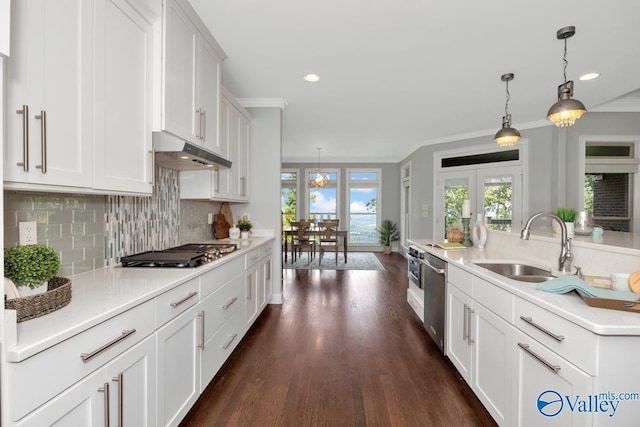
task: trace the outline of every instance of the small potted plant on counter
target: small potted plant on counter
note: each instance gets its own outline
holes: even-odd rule
[[[241,239],[246,239],[248,238],[253,225],[252,224],[248,219],[243,218],[238,221],[239,222],[235,225],[240,229]]]
[[[398,230],[397,223],[387,219],[384,219],[381,224],[376,230],[378,234],[379,238],[379,243],[383,245],[383,251],[386,255],[391,253],[391,242],[399,239],[399,235]]]
[[[53,278],[58,271],[60,266],[59,256],[55,250],[47,246],[35,244],[11,247],[4,250],[4,272],[5,276],[12,280],[18,288],[20,295],[25,296],[45,292],[47,291],[47,282]]]
[[[557,208],[555,214],[560,217],[565,224],[569,236],[574,235],[574,222],[577,211],[572,208]],[[561,229],[559,225],[555,221],[551,224],[555,233],[561,233]]]

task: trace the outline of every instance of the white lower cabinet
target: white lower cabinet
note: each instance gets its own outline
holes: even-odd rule
[[[514,334],[513,371],[514,425],[523,426],[591,426],[593,421],[591,413],[578,411],[578,407],[586,400],[593,390],[593,379],[589,375],[526,334],[516,330]]]
[[[202,349],[201,364],[200,392],[203,392],[237,344],[242,338],[246,329],[244,319],[244,274],[240,273],[215,292],[204,299],[200,305],[204,316],[203,323],[204,327],[203,338],[204,345]]]
[[[138,427],[175,426],[179,424],[240,342],[251,324],[270,300],[272,292],[272,256],[273,238],[266,243],[178,285],[116,316],[23,360],[3,364],[3,384],[7,385],[3,395],[2,416],[6,424],[23,427],[60,426],[134,426]]]
[[[166,426],[175,426],[179,423],[199,397],[200,391],[199,379],[200,369],[201,322],[200,307],[196,305],[187,310],[157,331],[157,347],[158,421],[157,425]]]
[[[510,425],[511,401],[511,363],[511,346],[513,339],[513,327],[504,320],[487,309],[449,282],[447,288],[447,355],[451,361],[499,425]]]
[[[156,425],[156,363],[156,353],[155,336],[150,336],[103,367],[57,396],[37,410],[20,420],[16,425],[23,427],[39,427],[52,425],[73,427],[80,426],[146,426],[151,427]]]
[[[446,305],[446,326],[446,354],[466,382],[471,384],[472,354],[472,349],[470,335],[470,313],[473,302],[470,296],[469,296],[448,282],[447,286]]]

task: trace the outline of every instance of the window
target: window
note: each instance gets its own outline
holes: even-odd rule
[[[638,166],[638,161],[634,156],[634,143],[626,143],[586,142],[585,147],[584,210],[592,212],[597,224],[608,230],[628,232],[632,231],[633,211],[633,192],[635,176]]]
[[[290,229],[290,222],[296,220],[298,211],[297,204],[297,182],[298,172],[294,170],[283,170],[281,173],[281,208],[283,225],[283,229]]]
[[[315,178],[316,169],[308,169],[305,174],[306,178],[305,185],[308,190],[308,205],[307,210],[310,220],[333,219],[338,219],[338,203],[337,205],[338,196],[339,170],[323,170],[323,175],[328,176],[328,183],[326,187],[322,188],[309,188],[308,184],[310,179]]]
[[[463,201],[468,198],[471,202],[471,224],[475,223],[478,212],[483,215],[485,224],[491,229],[509,231],[522,224],[524,174],[522,166],[525,154],[523,148],[525,141],[516,150],[496,151],[495,146],[477,147],[477,153],[460,155],[457,151],[435,153],[434,159],[436,190],[434,198],[435,213],[433,227],[435,239],[443,239],[450,227],[461,222],[461,214]]]
[[[380,199],[381,169],[347,169],[348,183],[348,193],[349,221],[348,225],[349,231],[349,242],[357,244],[378,244],[378,240],[376,231],[376,227],[380,225],[380,219],[378,215],[378,207]]]

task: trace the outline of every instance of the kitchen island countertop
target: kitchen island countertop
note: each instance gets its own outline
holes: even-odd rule
[[[498,286],[517,296],[529,301],[578,325],[598,335],[615,335],[640,336],[640,313],[590,307],[577,293],[559,294],[550,293],[535,289],[538,284],[512,280],[477,265],[476,262],[511,262],[516,261],[550,270],[549,266],[534,262],[526,256],[520,256],[518,251],[510,251],[504,247],[497,248],[491,246],[490,242],[483,250],[473,247],[462,249],[441,249],[430,245],[435,241],[427,239],[409,239],[408,243],[413,244],[440,258]],[[553,275],[558,275],[557,271],[552,271]]]

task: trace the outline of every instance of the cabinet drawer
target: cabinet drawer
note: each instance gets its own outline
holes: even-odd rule
[[[424,320],[424,305],[423,301],[419,299],[414,295],[412,291],[408,289],[407,292],[407,301],[413,310],[420,319],[422,323]]]
[[[256,264],[261,257],[260,253],[260,249],[255,249],[245,255],[245,269],[249,269],[251,267]]]
[[[473,289],[472,280],[473,276],[469,273],[449,263],[447,266],[447,280],[457,287],[459,289],[465,293],[470,296],[472,295],[472,287]]]
[[[511,324],[513,324],[514,308],[514,300],[515,296],[507,291],[487,281],[473,276],[473,292],[472,297],[487,308]]]
[[[19,363],[7,363],[7,384],[11,384],[10,393],[5,393],[4,398],[9,400],[10,416],[13,421],[18,420],[37,407],[100,367],[113,358],[154,332],[154,301],[148,301],[33,356]]]
[[[245,260],[243,257],[239,257],[218,267],[204,274],[200,278],[200,297],[201,299],[214,292],[227,283],[237,275],[244,271]]]
[[[202,301],[202,307],[205,313],[205,340],[209,340],[233,314],[239,307],[244,307],[245,301],[245,274],[241,273],[222,287]]]
[[[569,321],[546,310],[521,298],[516,298],[515,309],[515,325],[521,330],[591,375],[596,375],[596,369],[598,348],[598,337],[587,330]]]
[[[263,258],[268,256],[272,254],[273,250],[273,247],[269,244],[267,244],[259,249],[260,254],[260,258]]]
[[[199,301],[199,278],[195,278],[164,293],[155,298],[156,310],[156,328],[161,326]]]
[[[244,310],[236,310],[232,316],[214,336],[205,343],[201,360],[201,391],[205,388],[231,354],[243,337],[246,330],[245,323],[245,314]]]

